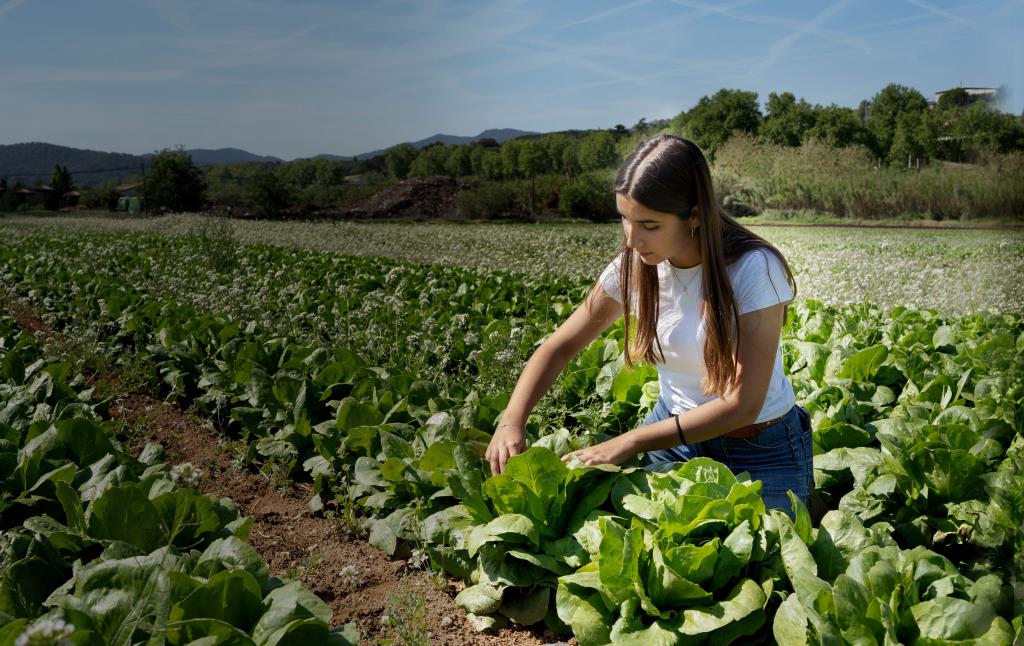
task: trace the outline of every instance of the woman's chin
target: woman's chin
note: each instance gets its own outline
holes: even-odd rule
[[[652,252],[647,254],[638,254],[640,258],[645,264],[650,265],[654,265],[658,263],[658,258]]]

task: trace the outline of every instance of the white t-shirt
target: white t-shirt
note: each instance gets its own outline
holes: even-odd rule
[[[659,318],[656,330],[666,362],[657,364],[662,397],[674,415],[683,412],[718,397],[718,395],[704,396],[702,383],[707,374],[703,358],[703,345],[706,334],[701,309],[701,279],[702,266],[690,268],[676,268],[666,260],[657,265],[660,289]],[[774,253],[760,249],[746,253],[727,268],[740,315],[793,300],[793,292],[787,280],[783,265]],[[776,354],[771,380],[762,409],[754,423],[781,417],[795,405],[793,389],[783,370],[781,343]],[[620,255],[605,268],[599,279],[603,289],[621,304],[619,267],[622,259]]]

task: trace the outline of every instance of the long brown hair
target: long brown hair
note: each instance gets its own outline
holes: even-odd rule
[[[707,375],[704,385],[705,394],[717,393],[722,396],[736,385],[736,363],[734,353],[739,341],[738,309],[727,267],[748,251],[763,249],[775,254],[783,264],[794,295],[796,291],[795,281],[786,260],[775,247],[721,210],[716,199],[707,161],[698,147],[686,139],[669,135],[663,135],[641,142],[625,160],[615,180],[614,190],[655,211],[675,214],[686,222],[693,216],[693,207],[697,206],[701,225],[697,228],[702,259],[703,315],[706,333],[703,352]],[[664,362],[664,355],[656,333],[659,314],[659,285],[657,267],[646,265],[624,242],[621,253],[620,285],[624,314],[626,364],[632,368],[635,359],[640,358],[649,363]],[[635,322],[632,306],[636,302]]]

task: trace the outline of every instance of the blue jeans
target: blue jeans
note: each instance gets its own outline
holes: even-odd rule
[[[647,452],[641,460],[646,467],[665,463],[682,462],[701,455],[724,463],[733,473],[747,472],[753,480],[762,480],[762,494],[766,507],[780,509],[795,518],[786,492],[792,490],[806,505],[813,486],[813,457],[810,418],[806,410],[795,405],[780,421],[762,430],[756,438],[742,439],[719,436],[702,442]],[[670,417],[671,413],[664,401],[660,399],[642,424],[647,425]]]

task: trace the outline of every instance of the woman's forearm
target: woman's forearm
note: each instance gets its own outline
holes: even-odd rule
[[[679,423],[687,444],[692,444],[701,442],[753,423],[764,399],[755,406],[744,402],[738,397],[720,397],[680,414]],[[646,426],[642,426],[627,433],[631,444],[637,453],[679,446],[680,441],[674,416]]]
[[[568,358],[564,357],[557,349],[546,343],[536,350],[524,367],[511,396],[508,406],[502,416],[501,426],[514,426],[525,428],[526,421],[539,400],[548,390],[568,362]]]

